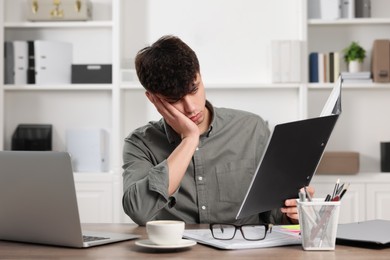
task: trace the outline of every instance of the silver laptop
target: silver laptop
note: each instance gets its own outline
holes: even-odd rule
[[[72,167],[69,153],[61,152],[19,151],[0,151],[0,239],[4,240],[82,248],[133,239],[139,236],[132,234],[107,233],[95,232],[82,232],[79,215]]]

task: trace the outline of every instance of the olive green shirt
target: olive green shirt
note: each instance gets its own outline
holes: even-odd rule
[[[270,132],[265,122],[257,115],[247,112],[224,108],[215,108],[208,101],[207,106],[213,116],[209,130],[200,136],[199,144],[189,165],[178,189],[172,196],[168,196],[168,171],[167,158],[181,141],[180,136],[162,119],[156,122],[151,122],[131,133],[125,140],[123,152],[123,185],[124,191],[122,203],[125,213],[136,223],[143,226],[148,221],[154,219],[175,219],[182,220],[188,223],[269,223],[280,224],[286,222],[286,219],[279,209],[238,220],[235,219],[267,143]]]

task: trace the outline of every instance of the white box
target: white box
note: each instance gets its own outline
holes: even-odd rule
[[[108,171],[109,157],[109,150],[108,133],[104,129],[98,128],[80,128],[78,129],[68,129],[66,132],[66,140],[67,152],[71,155],[73,170],[76,172],[103,172]]]

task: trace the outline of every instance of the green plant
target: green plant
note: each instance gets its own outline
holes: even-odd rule
[[[353,41],[350,45],[343,50],[344,55],[344,59],[346,63],[349,63],[350,61],[354,61],[356,60],[360,62],[363,62],[366,56],[366,52],[364,48],[360,46],[357,42]]]

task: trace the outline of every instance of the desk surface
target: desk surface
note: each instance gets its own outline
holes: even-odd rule
[[[244,258],[285,259],[291,260],[298,259],[325,259],[329,260],[336,259],[389,259],[390,248],[382,249],[368,249],[355,247],[336,245],[336,251],[304,251],[301,246],[293,246],[243,250],[221,250],[199,244],[187,249],[179,249],[168,251],[141,248],[135,245],[135,240],[127,241],[84,249],[78,249],[20,243],[0,241],[0,259],[72,259],[137,259],[157,257],[163,259],[188,258],[201,259],[233,259]],[[139,239],[146,239],[145,227],[140,227],[130,224],[85,224],[82,228],[93,230],[128,233],[134,233],[143,236]],[[195,228],[199,226],[192,225],[187,228]]]

